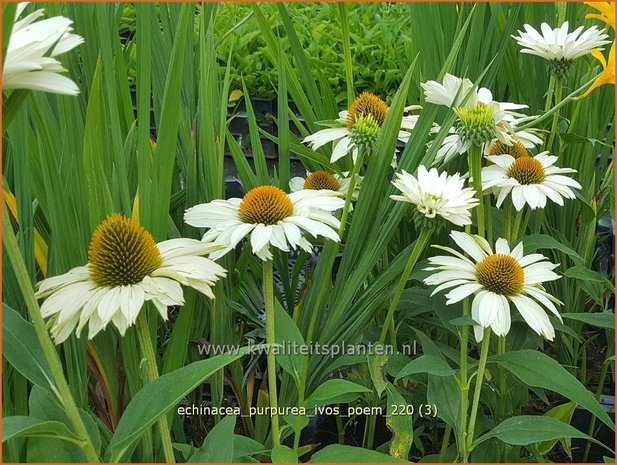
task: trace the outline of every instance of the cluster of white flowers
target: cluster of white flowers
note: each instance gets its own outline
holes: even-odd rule
[[[166,320],[168,306],[184,304],[181,285],[189,286],[214,299],[212,287],[227,271],[213,261],[235,248],[246,237],[254,254],[264,261],[273,260],[272,248],[286,252],[299,248],[309,252],[314,248],[309,239],[318,237],[339,242],[341,222],[333,213],[345,207],[347,200],[357,201],[362,178],[359,173],[332,173],[322,169],[291,180],[289,194],[275,186],[255,186],[241,198],[214,201],[187,209],[185,223],[206,230],[202,240],[174,239],[158,243],[136,221],[117,214],[109,217],[94,231],[86,265],[39,282],[38,297],[46,297],[41,308],[57,344],[87,327],[90,339],[111,323],[123,334],[134,323],[145,301],[151,301]],[[395,175],[392,185],[401,193],[389,196],[394,200],[413,204],[415,218],[427,224],[438,222],[460,227],[472,225],[471,210],[479,204],[477,196],[493,194],[499,209],[509,197],[515,210],[545,208],[548,199],[562,206],[564,198],[573,199],[580,184],[563,174],[575,173],[572,169],[557,167],[558,158],[546,152],[530,155],[543,141],[534,131],[516,129],[531,118],[517,112],[527,105],[495,101],[489,89],[479,88],[469,79],[446,74],[442,82],[430,81],[421,84],[427,103],[448,107],[457,114],[457,122],[436,152],[435,164],[444,164],[473,146],[480,147],[487,165],[481,171],[483,193],[465,186],[469,175],[419,166],[415,176],[403,170]],[[478,341],[488,326],[498,335],[507,335],[511,325],[510,304],[514,305],[530,328],[551,341],[555,334],[545,309],[560,318],[555,304],[561,303],[543,289],[542,283],[557,279],[556,266],[539,253],[524,255],[521,241],[512,250],[506,239],[498,238],[494,248],[482,237],[452,230],[450,237],[466,255],[448,247],[435,245],[451,255],[429,257],[431,275],[424,282],[435,287],[434,293],[448,289],[447,305],[472,296],[471,312]],[[4,66],[3,89],[27,88],[76,95],[78,86],[58,72],[64,71],[55,57],[79,45],[84,39],[71,33],[70,20],[58,17],[34,23],[43,14],[40,9],[17,21],[26,4],[19,4]],[[336,121],[336,125],[306,137],[304,142],[316,150],[332,142],[332,164],[350,154],[355,163],[361,153],[370,156],[390,107],[376,95],[362,93]],[[567,22],[557,30],[542,24],[542,36],[528,24],[516,39],[525,53],[534,54],[563,65],[607,43],[606,34],[594,27],[569,33]],[[397,139],[406,143],[417,122],[418,115],[404,114]]]

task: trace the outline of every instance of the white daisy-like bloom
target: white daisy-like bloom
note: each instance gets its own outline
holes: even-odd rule
[[[493,140],[497,140],[510,145],[519,140],[532,145],[542,141],[530,131],[522,131],[516,132],[516,126],[523,117],[526,121],[528,117],[514,110],[526,109],[528,105],[494,101],[491,91],[486,88],[478,88],[468,79],[446,74],[442,83],[435,81],[429,81],[421,84],[427,102],[452,108],[458,114],[458,120],[455,127],[450,128],[449,133],[445,138],[436,154],[434,163],[446,162],[454,156],[468,151],[472,144],[483,145]],[[431,129],[432,134],[440,131],[440,126],[436,126]]]
[[[502,238],[497,239],[494,252],[486,240],[480,236],[452,231],[450,237],[470,258],[449,247],[433,246],[452,254],[447,256],[437,256],[428,258],[431,265],[426,270],[436,272],[424,280],[425,284],[436,287],[432,294],[448,289],[446,305],[450,305],[472,295],[471,316],[476,323],[474,331],[477,342],[482,340],[484,328],[490,327],[496,335],[503,336],[508,334],[511,324],[510,303],[512,303],[532,330],[548,340],[553,340],[555,332],[545,310],[551,311],[561,322],[561,317],[555,305],[562,303],[544,290],[542,283],[559,279],[558,275],[553,271],[558,265],[548,261],[546,257],[538,253],[524,255],[522,242],[511,250],[506,240]]]
[[[348,172],[343,172],[342,176],[335,173],[331,173],[321,170],[311,172],[307,172],[306,178],[298,177],[292,178],[289,183],[291,192],[297,192],[305,189],[314,190],[330,190],[340,192],[344,197],[348,193],[351,182],[351,178]],[[354,202],[358,198],[360,187],[363,177],[357,174],[352,195]]]
[[[477,101],[477,95],[476,88],[472,81],[467,78],[460,78],[451,74],[446,73],[443,79],[443,84],[432,80],[420,84],[424,90],[426,101],[438,105],[446,106],[450,108],[454,107],[458,107],[464,104],[476,105],[471,103],[475,97]]]
[[[522,48],[521,53],[536,55],[548,60],[558,60],[571,61],[582,56],[590,54],[595,49],[602,50],[601,46],[611,43],[606,33],[595,26],[586,29],[582,26],[569,33],[569,25],[567,21],[559,27],[553,29],[546,23],[542,23],[540,27],[542,34],[529,24],[523,25],[526,32],[518,31],[519,36],[512,36]]]
[[[221,245],[183,238],[167,240],[157,244],[149,233],[135,221],[116,213],[106,218],[95,230],[88,251],[88,263],[84,266],[77,267],[62,275],[45,279],[38,284],[37,298],[46,298],[40,307],[42,316],[49,319],[48,324],[56,344],[63,343],[74,331],[78,337],[83,329],[88,325],[88,338],[91,339],[111,323],[124,335],[128,327],[134,324],[144,303],[151,300],[163,319],[167,320],[167,306],[184,305],[182,285],[189,286],[213,299],[214,295],[211,288],[219,278],[226,276],[226,270],[204,256],[223,249]]]
[[[401,173],[396,173],[396,178],[392,183],[403,195],[391,195],[390,198],[394,200],[412,203],[423,216],[431,219],[439,216],[458,226],[471,224],[471,209],[478,204],[478,200],[474,197],[475,191],[471,188],[464,188],[465,180],[457,173],[451,176],[445,171],[440,174],[434,167],[429,171],[421,164],[418,169],[417,178],[403,170]]]
[[[223,253],[233,249],[244,238],[249,235],[253,253],[263,261],[272,259],[271,246],[287,252],[298,247],[308,252],[312,252],[312,246],[305,236],[307,234],[313,237],[320,236],[338,242],[340,221],[330,213],[342,208],[345,202],[340,193],[332,190],[303,190],[287,194],[282,190],[274,186],[259,186],[246,193],[242,199],[234,198],[227,200],[218,199],[205,204],[201,204],[188,209],[184,216],[185,222],[191,226],[209,228],[202,240],[225,244],[226,248]],[[215,258],[220,255],[214,253],[211,257]]]
[[[351,152],[354,163],[356,161],[360,149],[370,147],[374,144],[386,117],[389,107],[384,101],[375,95],[364,91],[352,103],[348,110],[339,112],[339,118],[335,120],[336,126],[324,129],[306,137],[303,142],[308,144],[311,149],[316,150],[330,142],[334,143],[331,159],[332,164]],[[406,143],[410,136],[410,132],[417,122],[418,115],[403,115],[401,123],[401,128],[398,135],[398,140]],[[417,106],[411,106],[404,109],[407,111],[420,108]],[[393,158],[393,167],[397,161]]]
[[[559,157],[543,152],[533,157],[529,156],[523,156],[516,158],[509,154],[487,156],[486,158],[495,164],[482,168],[482,179],[483,191],[496,194],[497,199],[496,206],[499,208],[510,193],[512,202],[517,211],[521,210],[526,203],[532,209],[545,207],[548,198],[559,205],[563,206],[563,198],[572,199],[576,197],[573,189],[581,189],[581,185],[575,180],[562,174],[576,173],[576,170],[569,168],[561,168],[554,165]]]
[[[84,39],[80,36],[72,33],[71,20],[61,16],[54,17],[38,21],[43,15],[44,10],[40,9],[29,14],[19,21],[18,17],[22,14],[28,3],[24,2],[17,5],[15,20],[7,48],[2,77],[2,90],[21,89],[28,89],[68,95],[77,95],[79,90],[76,84],[69,78],[60,74],[66,71],[55,57],[65,53],[83,43]]]

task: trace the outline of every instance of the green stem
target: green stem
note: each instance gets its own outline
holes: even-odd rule
[[[263,261],[263,291],[265,303],[266,331],[266,342],[270,345],[275,344],[274,300],[273,275],[273,265],[272,260]],[[278,412],[277,381],[275,352],[269,347],[267,357],[267,367],[270,405],[274,412],[272,416],[272,441],[274,446],[280,445],[280,433]]]
[[[597,76],[594,77],[566,97],[560,103],[556,105],[547,112],[540,116],[532,119],[527,123],[517,127],[517,131],[520,131],[535,127],[541,122],[548,118],[552,116],[552,114],[568,103],[571,100],[581,93],[594,82]]]
[[[516,214],[514,224],[512,228],[510,240],[511,244],[513,244],[517,241],[520,230],[521,224],[521,222],[523,215],[524,210],[522,209],[516,212]]]
[[[155,381],[159,376],[154,348],[152,342],[150,335],[149,327],[146,312],[142,309],[136,321],[136,330],[143,358],[145,359],[145,375],[146,377],[145,384]],[[175,459],[170,434],[170,429],[166,415],[162,415],[157,422],[157,426],[161,440],[165,462],[168,463],[175,463]]]
[[[476,381],[473,400],[466,441],[467,449],[471,453],[477,415],[481,390],[483,383],[485,369],[488,356],[489,342],[490,344],[491,329],[490,328],[485,328],[484,332],[478,369],[476,376]]]
[[[44,355],[49,365],[54,381],[57,396],[64,408],[65,413],[74,429],[75,434],[82,440],[80,445],[88,462],[98,463],[99,459],[73,398],[65,377],[60,359],[53,343],[50,338],[40,311],[30,279],[23,258],[20,253],[19,248],[8,212],[6,204],[3,204],[2,220],[3,224],[3,242],[17,282],[19,286],[31,320]]]
[[[367,420],[368,430],[366,444],[363,446],[368,449],[372,449],[373,447],[374,438],[376,423],[376,419],[377,419],[376,415],[370,415]]]
[[[487,206],[486,211],[486,238],[491,245],[493,242],[493,217],[491,205],[490,196],[486,194],[485,198],[486,200],[485,205]]]
[[[550,109],[552,105],[552,100],[555,88],[556,77],[555,79],[555,77],[551,75],[549,82],[549,87],[547,93],[544,110],[546,114]]]
[[[348,216],[356,184],[356,179],[362,165],[363,155],[359,153],[352,169],[349,187],[346,195],[344,208],[342,213],[340,225],[338,233],[342,241],[346,227]],[[318,315],[322,302],[327,290],[327,286],[323,285],[319,290],[311,316],[305,340],[308,345],[312,343]],[[304,360],[304,364],[302,376],[302,381],[298,389],[299,398],[298,399],[298,405],[302,405],[304,401],[306,385],[306,380],[308,373],[308,362],[309,356],[307,355]],[[300,434],[296,434],[294,438],[294,449],[296,452],[299,446]],[[328,269],[332,269],[333,264],[336,257],[336,253],[332,253],[328,258],[330,262]]]
[[[482,148],[473,144],[468,151],[468,163],[471,175],[473,179],[473,186],[475,190],[477,198],[479,202],[476,208],[477,228],[477,234],[483,237],[485,233],[484,200],[484,196],[482,193],[482,181],[481,177],[482,159]]]
[[[505,368],[500,364],[497,368],[498,405],[498,421],[500,422],[504,420],[506,415],[506,395],[507,389]],[[499,355],[503,355],[506,351],[506,336],[498,336],[497,353]],[[499,441],[499,452],[497,458],[498,461],[504,460],[503,459],[505,451],[504,444]]]
[[[343,234],[346,228],[347,220],[356,184],[356,179],[361,167],[363,158],[361,154],[359,153],[355,162],[352,169],[348,190],[346,195],[344,209],[341,217],[341,221],[339,229],[339,236],[342,242],[343,238]]]
[[[390,327],[394,322],[394,314],[411,273],[420,255],[423,251],[428,243],[432,232],[430,228],[422,228],[410,255],[405,268],[399,280],[399,282],[394,295],[389,306],[386,318],[383,324],[379,340],[379,344],[384,344],[387,332]],[[396,341],[391,341],[394,346]]]
[[[512,204],[510,200],[506,200],[504,207],[504,236],[510,244],[512,241],[511,233],[512,221]]]
[[[602,392],[607,373],[610,363],[607,359],[612,356],[614,345],[614,336],[610,337],[607,346],[607,351],[605,360],[603,365],[601,371],[598,382],[596,393],[596,398],[599,403],[601,396]],[[596,417],[592,416],[588,432],[588,436],[592,437],[596,436],[594,434],[596,422]],[[587,462],[590,449],[591,445],[591,441],[587,440],[583,460],[583,462]]]
[[[547,151],[551,152],[555,138],[557,130],[557,126],[559,122],[560,110],[558,106],[561,101],[563,88],[563,83],[562,79],[556,78],[555,81],[555,105],[556,109],[553,115],[551,130],[548,142],[545,147]]]
[[[468,453],[466,443],[467,417],[469,400],[468,397],[469,386],[468,381],[468,367],[467,363],[468,353],[468,343],[470,326],[466,325],[462,327],[460,350],[460,372],[459,376],[460,398],[461,409],[460,414],[460,427],[458,433],[457,443],[458,447],[459,455],[465,463],[468,461]],[[470,299],[466,298],[463,302],[463,316],[470,316]]]
[[[544,220],[544,216],[545,212],[544,208],[538,208],[537,211],[536,217],[534,225],[534,234],[538,234],[540,233],[542,224]]]
[[[335,417],[337,428],[338,443],[342,445],[346,444],[345,443],[345,430],[343,422],[341,415],[336,415]],[[339,409],[341,404],[338,404]]]
[[[444,462],[446,453],[449,446],[451,431],[452,431],[452,427],[450,425],[446,424],[443,438],[442,443],[440,450],[438,462],[443,463]]]

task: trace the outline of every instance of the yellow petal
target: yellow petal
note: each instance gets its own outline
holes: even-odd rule
[[[614,42],[609,53],[608,64],[603,55],[597,50],[593,50],[592,55],[599,60],[604,69],[602,73],[599,74],[591,86],[580,98],[583,98],[587,96],[594,90],[602,85],[615,84],[615,44]]]
[[[583,2],[587,5],[597,10],[601,13],[600,15],[593,13],[585,16],[586,19],[597,19],[604,22],[610,26],[615,30],[615,25],[616,21],[615,16],[615,9],[614,5],[608,2]]]

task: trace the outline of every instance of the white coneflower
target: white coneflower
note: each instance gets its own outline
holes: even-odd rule
[[[453,231],[450,235],[452,239],[471,259],[448,247],[435,246],[454,255],[429,257],[429,261],[432,266],[426,270],[436,272],[424,280],[425,284],[436,287],[433,294],[446,289],[451,289],[446,295],[448,305],[458,302],[472,294],[471,318],[479,325],[474,325],[474,333],[479,342],[483,336],[483,329],[490,327],[498,336],[504,336],[509,332],[511,324],[510,301],[515,306],[525,321],[536,333],[549,340],[553,340],[555,333],[544,307],[562,321],[555,304],[562,303],[544,290],[542,283],[559,279],[558,275],[553,271],[558,265],[551,263],[541,254],[536,253],[524,256],[522,242],[511,251],[506,239],[500,238],[496,241],[494,253],[488,241],[479,236]]]
[[[322,170],[318,170],[311,173],[307,172],[307,178],[295,177],[290,180],[290,191],[295,192],[306,189],[311,190],[330,190],[340,192],[343,196],[347,195],[351,182],[351,178],[348,172],[343,172],[342,176],[335,173],[330,173]],[[363,177],[357,174],[352,197],[353,200],[357,200],[359,193],[360,187]]]
[[[562,175],[568,173],[576,173],[575,169],[555,167],[554,163],[558,160],[557,156],[548,155],[548,152],[543,152],[533,157],[529,156],[521,156],[516,158],[509,154],[486,156],[494,165],[489,166],[482,169],[482,179],[483,191],[492,192],[497,196],[496,206],[499,207],[510,193],[515,210],[521,210],[527,203],[531,209],[545,208],[547,197],[559,205],[563,205],[563,198],[572,199],[576,197],[573,189],[580,189],[581,185],[575,180]]]
[[[439,216],[458,226],[471,224],[471,214],[470,210],[478,204],[478,200],[474,196],[474,189],[464,187],[465,180],[460,177],[459,173],[449,176],[447,172],[439,173],[434,167],[429,171],[421,164],[418,169],[417,178],[403,170],[401,173],[396,173],[397,179],[391,182],[395,187],[401,191],[403,195],[390,195],[393,200],[408,202],[416,206],[417,211],[423,216],[430,219]]]
[[[88,251],[88,264],[71,270],[65,274],[45,279],[38,284],[37,298],[47,297],[41,306],[42,317],[50,319],[51,332],[56,343],[62,343],[74,331],[78,336],[84,327],[88,325],[88,339],[93,338],[111,322],[123,336],[128,327],[134,324],[144,303],[151,300],[163,318],[167,320],[167,307],[184,303],[181,285],[189,286],[214,299],[211,288],[219,278],[225,276],[226,272],[222,267],[203,256],[224,248],[220,245],[191,239],[171,239],[157,244],[149,233],[135,221],[115,213],[106,219],[95,230]]]
[[[345,203],[338,192],[330,190],[303,190],[289,194],[274,186],[259,186],[246,193],[242,199],[216,200],[190,208],[185,212],[184,221],[191,226],[208,228],[203,240],[226,244],[226,251],[233,248],[245,237],[249,235],[253,253],[263,260],[270,260],[272,256],[270,245],[285,251],[299,247],[308,252],[312,251],[312,245],[304,236],[308,233],[311,237],[321,236],[334,241],[340,241],[337,231],[340,226],[340,221],[330,213],[343,207]]]
[[[306,137],[303,142],[308,144],[314,151],[328,143],[334,142],[333,152],[330,158],[333,163],[351,152],[353,161],[356,161],[359,151],[370,152],[374,146],[379,135],[389,107],[381,98],[368,92],[362,92],[351,104],[348,110],[340,112],[335,127],[324,129]],[[405,143],[409,140],[410,133],[417,121],[418,115],[407,115],[402,118],[398,139]],[[409,109],[418,107],[407,107]]]
[[[518,31],[520,36],[512,36],[522,48],[521,52],[542,57],[548,61],[549,71],[557,77],[563,77],[571,67],[573,60],[582,56],[590,54],[595,49],[599,49],[610,42],[608,35],[594,25],[586,30],[581,26],[568,34],[569,25],[566,20],[560,27],[553,29],[546,23],[541,24],[541,34],[534,28],[528,24],[523,25],[526,32]]]
[[[76,84],[70,79],[58,73],[66,71],[55,57],[69,51],[84,42],[83,38],[78,35],[72,34],[71,20],[61,16],[54,17],[34,22],[42,16],[44,10],[40,9],[33,12],[22,19],[18,20],[28,3],[18,3],[15,20],[9,41],[4,62],[2,81],[2,90],[21,89],[28,89],[70,95],[77,95],[79,90]]]
[[[422,84],[427,102],[446,106],[453,109],[458,118],[455,127],[451,128],[436,155],[435,162],[446,161],[455,155],[465,153],[472,145],[481,146],[496,139],[507,144],[512,144],[515,140],[515,128],[518,120],[525,116],[513,110],[528,108],[527,105],[493,101],[493,94],[486,88],[476,88],[470,80],[446,74],[442,83],[431,81]],[[519,140],[528,140],[527,131],[517,134]],[[436,133],[440,128],[434,127],[430,132]]]

